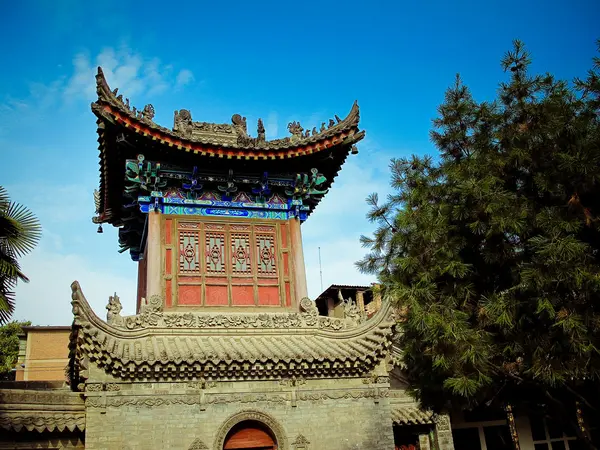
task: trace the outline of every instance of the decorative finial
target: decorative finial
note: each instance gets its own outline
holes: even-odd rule
[[[261,118],[259,118],[258,121],[258,125],[257,129],[258,135],[258,141],[260,142],[264,142],[266,138],[265,137],[265,128],[263,122]]]

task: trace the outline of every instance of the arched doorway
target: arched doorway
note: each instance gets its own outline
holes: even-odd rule
[[[272,431],[264,424],[260,422],[252,420],[244,420],[233,426],[226,436],[223,446],[223,450],[277,450],[277,443]]]

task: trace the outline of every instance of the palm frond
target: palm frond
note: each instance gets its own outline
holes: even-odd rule
[[[0,187],[0,203],[2,206],[0,209],[0,239],[3,241],[2,246],[10,249],[16,257],[20,257],[33,250],[41,238],[42,230],[41,225],[38,219],[29,209],[22,205],[14,202],[7,201],[8,197],[4,188]]]

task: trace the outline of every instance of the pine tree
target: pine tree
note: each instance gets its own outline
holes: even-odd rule
[[[375,193],[367,199],[372,208],[368,218],[378,225],[373,236],[360,238],[370,252],[357,266],[364,272],[378,274],[387,296],[406,312],[399,324],[399,341],[412,391],[422,404],[435,410],[509,404],[526,412],[537,408],[578,430],[574,405],[581,404],[590,416],[600,414],[600,58],[584,80],[576,80],[573,86],[548,74],[534,76],[529,72],[530,58],[522,43],[517,41],[501,62],[510,79],[500,85],[495,102],[476,102],[458,76],[439,109],[431,136],[440,158],[420,157],[393,159],[391,165],[393,194],[381,205]],[[579,431],[588,448],[597,448]]]

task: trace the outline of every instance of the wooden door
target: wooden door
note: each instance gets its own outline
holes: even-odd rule
[[[237,426],[232,429],[225,441],[223,449],[226,450],[276,450],[276,444],[268,431],[256,424],[252,424],[244,425],[242,422],[241,426]]]

